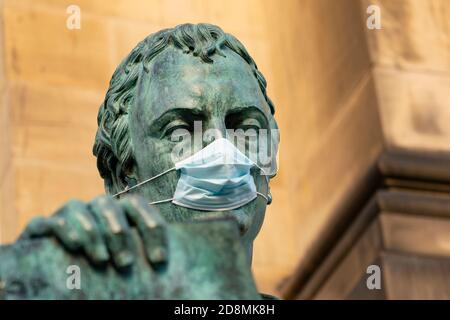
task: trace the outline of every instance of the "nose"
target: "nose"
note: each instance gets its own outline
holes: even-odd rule
[[[222,138],[226,138],[227,136],[227,130],[224,118],[215,116],[217,117],[215,117],[211,118],[207,123],[206,127],[204,127],[203,140],[204,144],[208,144],[210,143],[216,139]]]

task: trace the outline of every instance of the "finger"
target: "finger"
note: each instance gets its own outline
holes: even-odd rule
[[[113,260],[117,267],[121,268],[130,266],[134,262],[134,257],[132,252],[133,242],[131,235],[131,230],[128,224],[125,214],[119,205],[110,197],[103,196],[95,199],[90,203],[89,208],[97,223],[101,233],[106,241],[106,244]]]
[[[107,262],[110,258],[106,244],[104,240],[101,232],[95,220],[92,216],[90,212],[84,212],[76,216],[77,221],[78,220],[79,224],[84,231],[83,235],[84,251],[91,261],[95,263],[102,263]]]
[[[122,207],[131,221],[137,228],[143,241],[146,255],[150,263],[155,266],[159,266],[162,264],[167,263],[168,254],[168,250],[166,234],[166,223],[159,213],[156,208],[149,206],[144,198],[133,196],[122,198],[119,202]]]
[[[51,235],[52,228],[51,227],[51,223],[49,222],[49,218],[41,216],[37,216],[39,217],[34,217],[27,225],[24,230],[19,236],[19,240],[25,239],[29,239],[35,237],[46,236]]]
[[[27,239],[39,237],[50,236],[54,236],[63,243],[64,247],[68,248],[70,250],[74,250],[80,247],[80,243],[79,238],[75,232],[66,228],[66,223],[64,219],[59,217],[34,217],[27,226],[23,233],[20,235],[19,239]]]
[[[89,259],[95,264],[103,263],[109,260],[109,255],[101,233],[86,204],[80,201],[72,201],[66,205],[64,209],[57,212],[56,217],[63,218],[66,225],[66,230],[70,230],[70,232],[74,232],[79,239],[80,246]]]

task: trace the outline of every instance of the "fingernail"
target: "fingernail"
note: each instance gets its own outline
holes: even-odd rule
[[[65,225],[65,220],[62,218],[58,218],[57,220],[57,224],[62,227],[63,226]]]
[[[79,240],[79,238],[77,234],[78,233],[71,231],[73,232],[68,233],[70,234],[68,235],[71,241],[75,242]]]
[[[149,254],[150,260],[154,263],[161,263],[166,261],[167,259],[167,253],[165,249],[161,247],[159,247],[152,249]]]
[[[123,267],[128,266],[132,264],[134,260],[133,256],[129,251],[125,250],[124,250],[117,255],[116,260],[117,265]]]
[[[77,233],[73,231],[70,231],[67,235],[67,239],[66,244],[69,249],[77,250],[82,244],[80,239]]]
[[[97,258],[101,261],[107,261],[109,259],[109,255],[108,252],[104,246],[98,246],[96,249],[96,254]]]

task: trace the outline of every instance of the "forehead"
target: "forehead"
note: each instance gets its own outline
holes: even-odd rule
[[[144,107],[147,112],[149,111],[153,114],[152,118],[156,118],[167,110],[174,108],[197,108],[218,109],[226,111],[236,107],[254,106],[260,108],[263,113],[270,116],[270,111],[251,68],[239,55],[229,50],[224,51],[226,58],[215,54],[212,58],[214,63],[206,63],[191,54],[185,54],[176,48],[168,48],[152,60],[149,72],[141,77],[138,87],[138,107]]]

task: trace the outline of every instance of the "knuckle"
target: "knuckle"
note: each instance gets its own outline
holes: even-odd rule
[[[80,200],[76,199],[70,199],[63,207],[63,209],[70,210],[78,210],[85,207],[85,203]]]
[[[48,223],[48,218],[41,216],[36,216],[38,217],[33,217],[30,221],[26,226],[24,232],[23,230],[23,235],[29,234],[40,233],[41,230],[43,230],[42,226],[46,223]]]
[[[67,227],[67,218],[65,217],[57,216],[53,216],[55,217],[51,217],[48,221],[54,229],[55,228],[63,228]]]
[[[77,212],[86,210],[86,204],[83,202],[79,200],[75,199],[71,199],[55,212],[54,216],[66,217],[70,217],[72,215],[76,214]]]
[[[39,224],[48,220],[49,218],[42,216],[35,216],[37,217],[33,217],[30,221],[28,225],[29,226],[30,226],[34,225]]]
[[[79,212],[75,217],[77,221],[82,228],[83,231],[89,234],[91,233],[95,233],[97,228],[96,227],[95,221],[89,217],[89,215],[83,212]]]

